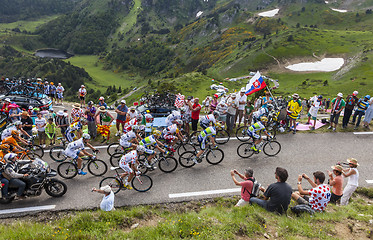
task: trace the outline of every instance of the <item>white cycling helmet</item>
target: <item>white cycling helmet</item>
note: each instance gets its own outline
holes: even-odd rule
[[[89,140],[91,137],[89,134],[85,133],[82,135],[83,140],[84,139]]]
[[[15,124],[13,125],[17,126],[22,125],[22,122],[21,121],[17,121],[13,123]]]
[[[144,129],[146,128],[145,125],[140,125],[139,128],[140,131],[146,130]]]
[[[139,130],[139,126],[138,125],[134,125],[130,128],[134,131],[135,131]]]
[[[183,123],[183,121],[179,119],[175,120],[175,121],[177,125],[182,125]]]
[[[136,150],[139,152],[144,152],[145,151],[145,147],[141,145],[137,145]]]
[[[12,161],[17,155],[18,154],[12,153],[8,153],[4,156],[4,160],[8,161]]]

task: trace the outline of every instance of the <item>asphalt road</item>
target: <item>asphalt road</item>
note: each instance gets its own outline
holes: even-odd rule
[[[240,158],[235,151],[240,142],[233,139],[221,147],[225,154],[223,162],[218,165],[210,165],[205,160],[200,164],[188,169],[180,166],[172,173],[164,173],[157,169],[147,174],[153,178],[153,186],[148,192],[140,193],[133,190],[120,191],[115,197],[115,207],[130,205],[150,204],[185,201],[221,196],[239,194],[239,188],[236,187],[231,179],[229,170],[236,169],[242,173],[246,167],[254,168],[254,175],[261,184],[266,187],[275,181],[274,174],[275,168],[279,166],[287,169],[289,173],[288,183],[295,189],[298,174],[305,173],[311,176],[314,171],[320,170],[325,172],[337,162],[345,162],[347,158],[352,157],[358,159],[360,165],[359,170],[360,175],[359,184],[366,187],[373,186],[365,180],[373,180],[372,168],[373,164],[371,160],[373,134],[359,135],[352,133],[341,133],[309,134],[298,133],[294,134],[286,134],[276,137],[282,146],[281,152],[276,157],[267,157],[264,153],[256,154],[247,159]],[[54,210],[83,209],[98,207],[102,198],[101,194],[91,192],[91,187],[97,187],[102,177],[96,177],[89,174],[85,176],[78,176],[73,179],[64,181],[68,186],[68,192],[61,198],[53,198],[43,192],[41,196],[13,202],[6,205],[0,205],[0,218],[10,216],[1,210],[51,205]],[[43,159],[48,162],[53,169],[57,169],[58,163],[52,161],[47,153]],[[105,148],[97,157],[104,160],[110,165]],[[175,194],[197,192],[192,196],[179,197]],[[206,194],[212,190],[222,190],[227,193]],[[110,176],[115,174],[109,170],[104,176]],[[304,181],[304,188],[310,188],[309,184]]]

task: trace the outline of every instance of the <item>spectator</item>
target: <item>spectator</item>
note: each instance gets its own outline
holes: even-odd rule
[[[192,119],[191,118],[192,112],[191,108],[192,109],[193,98],[192,96],[188,96],[184,103],[184,108],[185,112],[183,116],[184,125],[184,129],[189,135],[190,130],[190,126],[189,125]],[[206,108],[206,104],[205,106],[205,112],[209,111]]]
[[[239,103],[235,118],[234,123],[234,127],[236,127],[237,120],[238,120],[238,124],[237,128],[239,128],[243,117],[245,107],[247,100],[247,96],[245,94],[245,88],[241,88],[241,90],[239,96],[236,97],[238,97],[238,101]]]
[[[100,121],[98,121],[97,126],[97,134],[101,134],[103,138],[102,142],[101,143],[107,142],[107,144],[109,143],[110,135],[110,131],[111,123],[113,122],[114,118],[105,108],[106,107],[102,106],[100,108],[99,106],[99,111],[96,112],[95,119],[98,115],[100,117]]]
[[[80,121],[81,118],[84,114],[83,110],[80,107],[80,105],[75,103],[75,104],[72,105],[73,109],[72,109],[70,114],[71,116],[71,123],[77,122]]]
[[[220,114],[217,120],[217,121],[222,122],[222,126],[225,126],[226,119],[228,106],[227,105],[225,101],[223,100],[221,100],[218,105],[216,109],[219,113]]]
[[[294,192],[292,195],[293,199],[300,204],[310,205],[311,209],[315,211],[320,211],[320,212],[324,211],[326,207],[330,200],[331,195],[329,185],[323,184],[325,180],[325,174],[320,171],[313,172],[314,180],[313,182],[307,175],[303,173],[303,174],[298,176],[298,192]],[[303,190],[302,185],[302,178],[305,178],[310,184],[313,188],[310,190]]]
[[[286,183],[288,177],[288,173],[286,169],[277,166],[275,173],[275,177],[277,182],[270,185],[267,189],[261,188],[260,190],[264,192],[264,200],[254,197],[253,196],[250,200],[251,203],[255,203],[262,207],[268,211],[272,212],[276,212],[280,214],[286,213],[291,200],[292,189],[290,185]]]
[[[211,99],[208,95],[204,101],[203,100],[204,112],[205,114],[209,112],[209,110]]]
[[[53,121],[53,123],[56,117],[56,113],[55,113],[53,108],[50,108],[48,113],[44,115],[45,120],[46,119],[50,119],[50,117]]]
[[[373,97],[371,98],[370,98],[369,102],[369,106],[367,110],[366,109],[365,117],[363,123],[364,127],[368,129],[369,129],[369,124],[373,117]]]
[[[10,109],[9,110],[9,106],[11,103],[10,98],[5,98],[4,103],[1,109],[1,112],[3,112],[7,114],[8,114],[8,113]]]
[[[27,111],[30,116],[35,117],[34,114],[34,108],[31,106],[29,106]]]
[[[50,95],[50,87],[48,81],[45,81],[44,86],[44,94],[48,96]]]
[[[343,170],[342,175],[346,178],[348,178],[348,182],[343,191],[343,195],[341,198],[340,204],[343,205],[347,205],[351,196],[358,186],[359,176],[359,171],[357,170],[357,166],[359,166],[358,162],[357,160],[353,158],[348,158],[350,159],[347,159],[350,168],[344,169]]]
[[[56,100],[56,87],[52,81],[50,84],[50,97],[52,101],[52,103],[56,102],[57,98]]]
[[[135,118],[139,117],[138,116],[138,112],[137,112],[135,107],[133,106],[132,105],[129,109],[128,113],[127,111],[126,122],[127,122],[132,119]]]
[[[302,111],[302,106],[300,101],[299,99],[299,95],[296,93],[295,92],[292,96],[293,99],[289,101],[287,108],[289,119],[289,127],[288,132],[292,131],[291,130],[291,125],[293,128],[293,134],[297,133],[296,132],[296,121],[299,116],[301,109]]]
[[[117,131],[116,136],[119,136],[121,132],[120,131],[120,124],[122,127],[122,133],[124,130],[124,125],[126,121],[126,116],[128,111],[128,107],[126,106],[126,102],[125,100],[121,100],[121,104],[119,105],[115,111],[117,113],[116,126]],[[102,106],[99,108],[102,109]],[[105,107],[104,109],[106,109]]]
[[[45,130],[46,122],[45,118],[43,118],[41,113],[39,111],[37,114],[37,118],[35,120],[35,125],[37,129],[38,133],[39,141],[39,145],[43,147],[44,148],[47,146],[45,145],[46,135]]]
[[[271,97],[269,92],[265,92],[265,97],[262,98],[262,102],[263,102],[262,106],[265,107],[267,107],[267,104],[272,104],[273,100],[273,98]]]
[[[22,112],[17,104],[12,103],[12,104],[9,105],[9,113],[8,111],[10,121],[13,123],[17,121],[20,121],[21,120],[21,116],[20,118]]]
[[[200,112],[201,110],[201,105],[199,103],[199,98],[195,98],[194,100],[194,104],[192,106],[190,102],[189,105],[191,109],[192,113],[191,114],[192,127],[192,131],[197,131],[198,124]]]
[[[85,107],[85,100],[87,93],[87,92],[84,85],[81,85],[81,87],[78,91],[78,93],[80,101],[80,107]]]
[[[218,95],[216,94],[214,94],[213,98],[210,103],[210,109],[209,114],[210,114],[214,111],[215,111],[218,104]]]
[[[348,124],[350,117],[352,114],[353,110],[356,105],[358,101],[357,95],[358,93],[358,91],[355,91],[351,94],[353,95],[348,95],[346,99],[346,105],[344,111],[344,116],[342,122],[342,128],[346,128]]]
[[[93,188],[92,190],[93,192],[97,192],[103,194],[104,194],[104,196],[102,200],[100,205],[100,209],[104,211],[110,211],[115,210],[114,205],[114,196],[115,196],[110,186],[106,185],[99,189]]]
[[[247,105],[245,106],[244,115],[245,119],[244,124],[244,126],[251,125],[253,112],[254,112],[254,107],[249,99],[247,102]]]
[[[237,207],[246,205],[250,203],[250,198],[252,193],[253,185],[253,184],[255,180],[253,177],[253,169],[249,168],[245,170],[245,176],[240,173],[235,169],[230,171],[233,181],[237,186],[241,186],[241,198],[237,203],[235,206]],[[240,182],[236,181],[235,174],[237,174],[240,178],[244,180],[245,181]]]
[[[319,109],[321,105],[322,99],[323,98],[322,95],[319,95],[315,100],[316,96],[312,99],[313,101],[312,105],[308,113],[308,122],[305,124],[310,124],[311,117],[314,122],[313,125],[313,127],[310,127],[310,130],[315,130],[315,127],[317,118],[317,114]]]
[[[236,112],[239,104],[235,93],[231,93],[230,96],[230,97],[227,101],[227,107],[228,105],[226,121],[227,121],[227,129],[228,131],[232,131],[233,130],[235,115],[236,117]]]
[[[326,113],[328,109],[329,109],[330,105],[330,98],[328,98],[326,102],[325,111]]]
[[[58,87],[56,88],[57,98],[57,103],[55,104],[63,105],[63,93],[65,89],[64,88],[61,84],[62,83],[58,83]]]
[[[50,141],[50,146],[54,145],[55,144],[56,136],[56,124],[54,123],[52,118],[50,118],[49,117],[48,122],[45,127],[45,133],[48,138]]]
[[[69,125],[68,117],[64,115],[64,113],[63,111],[59,111],[57,112],[56,123],[56,127],[60,128],[61,132],[61,134],[66,138],[65,133],[67,129],[67,128]]]
[[[356,119],[357,116],[358,118],[356,124],[357,125],[353,128],[356,130],[359,127],[361,119],[361,118],[365,113],[365,112],[368,108],[369,107],[369,103],[370,95],[367,95],[363,98],[359,99],[359,101],[357,103],[357,108],[353,116],[353,121],[352,119],[353,124],[355,123]]]
[[[336,98],[333,99],[331,109],[332,109],[330,119],[330,127],[329,125],[328,129],[333,129],[333,131],[336,131],[336,129],[338,122],[339,117],[341,112],[345,106],[345,101],[342,99],[343,95],[342,93],[338,93]],[[333,126],[334,123],[334,128]]]
[[[31,118],[28,113],[29,112],[24,111],[23,113],[22,111],[21,118],[22,126],[24,131],[26,131],[29,136],[32,136],[32,132],[33,122]]]
[[[261,96],[255,100],[255,102],[254,106],[255,110],[259,110],[257,109],[261,108],[262,104],[262,97]]]
[[[342,175],[343,169],[340,165],[336,165],[331,167],[333,170],[333,172],[332,172],[328,171],[329,179],[329,184],[332,188],[331,198],[330,199],[330,203],[336,204],[337,201],[342,197],[343,193],[343,179]],[[335,177],[333,177],[333,173],[335,174]]]
[[[107,108],[108,110],[108,107],[104,100],[106,99],[102,96],[99,98],[99,102],[98,105],[99,107],[104,106],[106,110]]]
[[[95,139],[97,136],[97,130],[95,118],[96,113],[96,109],[93,104],[93,101],[89,101],[87,104],[87,108],[85,112],[85,113],[87,117],[88,132],[92,139]]]

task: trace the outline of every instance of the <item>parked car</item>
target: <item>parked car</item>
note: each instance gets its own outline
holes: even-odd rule
[[[12,103],[14,102],[15,104],[19,105],[21,109],[26,110],[27,110],[30,105],[34,107],[40,108],[41,110],[48,109],[52,107],[52,100],[47,96],[43,94],[39,94],[39,96],[37,97],[24,96],[24,95],[11,94],[9,95],[1,95],[0,98],[2,101],[7,98],[9,98]]]
[[[138,106],[136,110],[140,113],[143,114],[145,114],[147,110],[149,110],[153,117],[166,117],[174,110],[176,110],[176,107],[148,107],[144,105],[140,105],[142,106]]]

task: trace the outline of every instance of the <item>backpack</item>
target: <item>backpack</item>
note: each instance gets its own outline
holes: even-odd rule
[[[250,199],[252,197],[258,197],[259,195],[261,184],[254,178],[249,178],[248,180],[253,182],[253,186],[251,192],[249,190],[250,195]]]

